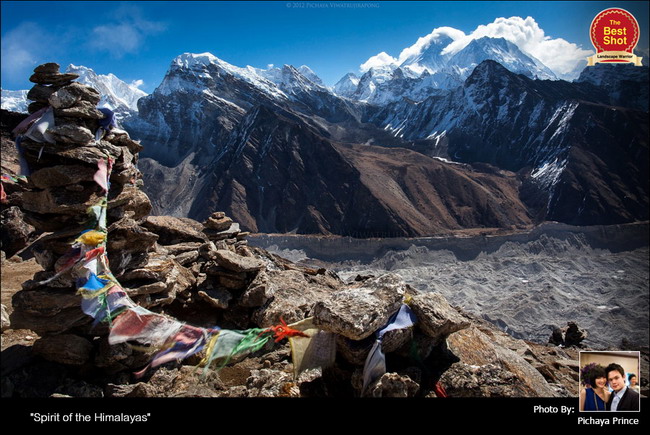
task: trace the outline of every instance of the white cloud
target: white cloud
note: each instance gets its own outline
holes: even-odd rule
[[[133,5],[123,4],[111,14],[113,19],[104,24],[97,26],[92,29],[92,36],[89,41],[88,44],[91,49],[108,52],[115,58],[121,58],[126,54],[134,54],[138,52],[144,44],[147,38],[163,31],[166,27],[165,23],[159,22],[151,21],[143,17],[139,8]]]
[[[443,54],[453,54],[461,50],[472,40],[487,37],[503,38],[515,44],[522,50],[534,56],[556,73],[561,76],[572,72],[578,63],[594,52],[590,50],[585,50],[561,38],[552,38],[546,35],[544,31],[532,17],[523,18],[519,17],[505,18],[501,17],[486,25],[480,25],[472,33],[456,40],[444,49]]]
[[[141,79],[137,79],[139,80],[133,80],[130,85],[137,88],[141,88],[144,84],[144,81]]]
[[[1,57],[1,68],[4,80],[13,81],[22,80],[31,75],[33,68],[37,66],[42,60],[44,56],[51,53],[46,45],[46,41],[52,41],[48,32],[36,23],[30,22],[23,22],[15,28],[3,35],[1,45],[2,56]]]
[[[563,77],[572,74],[578,65],[588,56],[593,54],[593,50],[585,50],[561,38],[552,38],[546,35],[544,31],[532,17],[523,18],[519,17],[513,17],[507,18],[501,17],[486,25],[479,25],[471,34],[466,34],[462,31],[451,27],[442,27],[434,29],[430,34],[419,38],[415,44],[402,50],[397,59],[384,52],[370,58],[360,66],[360,71],[365,72],[371,67],[377,67],[389,65],[400,65],[406,60],[419,54],[435,42],[439,41],[444,37],[450,37],[453,41],[442,50],[442,54],[453,55],[469,44],[472,40],[487,37],[503,38],[515,44],[522,50],[537,58],[559,76]]]
[[[384,52],[380,53],[371,57],[364,63],[360,67],[360,72],[365,72],[372,68],[376,68],[390,65],[398,63],[396,59]]]
[[[444,37],[448,37],[455,41],[466,36],[463,31],[449,27],[441,27],[435,29],[428,35],[419,38],[415,44],[403,50],[399,55],[398,62],[400,64],[410,57],[416,56],[429,47],[431,43],[438,41]]]

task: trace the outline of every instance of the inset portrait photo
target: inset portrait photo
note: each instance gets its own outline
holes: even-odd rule
[[[640,411],[640,351],[588,351],[590,352],[580,352],[579,407],[580,412],[616,411]]]

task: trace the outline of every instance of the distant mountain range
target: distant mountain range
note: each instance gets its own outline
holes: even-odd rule
[[[145,146],[140,163],[146,190],[158,213],[203,219],[216,210],[225,211],[249,231],[405,236],[438,234],[465,228],[525,228],[547,219],[578,225],[609,224],[648,219],[648,68],[629,65],[600,65],[586,68],[574,83],[558,79],[548,67],[503,38],[477,38],[452,56],[441,51],[450,42],[441,37],[400,63],[371,67],[360,77],[349,73],[330,89],[306,66],[262,69],[234,66],[209,53],[180,55],[173,60],[164,79],[151,95],[141,95],[113,76],[98,76],[88,69],[71,66],[104,95],[105,103],[121,108],[122,125]]]
[[[494,60],[513,72],[524,75],[530,78],[558,80],[554,73],[531,55],[524,53],[514,44],[503,38],[491,38],[485,37],[471,41],[466,47],[454,54],[443,54],[443,49],[452,42],[451,38],[442,36],[430,43],[424,50],[406,58],[399,66],[392,64],[379,67],[372,67],[360,77],[350,73],[345,75],[332,89],[337,95],[359,101],[381,104],[400,100],[405,97],[415,101],[420,101],[431,95],[440,94],[439,90],[445,90],[458,87],[467,79],[477,65],[486,60]]]
[[[79,75],[77,81],[84,84],[92,87],[99,91],[102,97],[98,105],[100,107],[105,107],[114,111],[119,119],[129,116],[137,112],[137,101],[147,94],[136,86],[126,83],[118,78],[114,74],[102,75],[96,74],[92,69],[82,66],[77,66],[70,64],[65,71],[67,73],[74,73]],[[26,98],[28,90],[12,91],[2,90],[2,109],[18,112],[26,113],[28,102]]]

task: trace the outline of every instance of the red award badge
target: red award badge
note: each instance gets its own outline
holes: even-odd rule
[[[626,10],[618,8],[609,8],[596,15],[591,24],[590,29],[590,39],[597,52],[594,56],[588,57],[588,66],[592,66],[596,63],[633,63],[640,67],[642,58],[632,54],[639,40],[639,26],[634,16]]]

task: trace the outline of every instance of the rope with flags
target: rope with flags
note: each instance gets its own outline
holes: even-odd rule
[[[55,265],[55,275],[39,283],[44,285],[69,272],[80,276],[76,281],[77,293],[81,298],[81,310],[95,320],[93,324],[106,323],[109,327],[108,343],[112,345],[126,343],[135,346],[142,346],[155,351],[149,364],[134,374],[137,378],[141,377],[149,370],[169,362],[182,360],[203,351],[204,355],[198,365],[204,367],[204,373],[218,361],[217,370],[221,369],[235,359],[260,350],[271,341],[278,343],[285,339],[289,340],[296,379],[304,369],[323,368],[334,363],[336,352],[336,334],[316,328],[312,317],[288,326],[281,317],[279,324],[265,328],[252,328],[244,330],[227,330],[217,326],[204,328],[187,324],[169,316],[151,311],[135,303],[110,270],[107,253],[108,232],[107,227],[108,194],[110,187],[110,176],[114,161],[108,157],[98,161],[94,181],[101,187],[103,195],[97,203],[87,209],[89,228],[83,231],[73,242],[68,252],[58,259]],[[381,349],[383,335],[392,330],[412,327],[417,320],[406,302],[376,334],[377,339],[366,360],[363,372],[363,394],[371,384],[386,372],[385,357]]]
[[[307,334],[286,324],[282,318],[280,324],[266,328],[253,328],[241,331],[223,329],[216,326],[207,328],[189,325],[169,316],[153,312],[136,304],[130,297],[110,270],[107,254],[107,210],[111,171],[114,161],[110,157],[98,161],[98,169],[93,178],[102,189],[103,197],[94,205],[88,208],[89,228],[81,233],[73,242],[68,252],[55,263],[55,275],[39,283],[44,285],[68,272],[79,271],[81,276],[76,282],[77,294],[81,296],[81,310],[94,319],[94,324],[107,323],[110,329],[108,340],[111,345],[121,343],[137,343],[157,350],[149,364],[135,374],[137,378],[143,376],[147,370],[175,360],[182,360],[205,350],[205,355],[199,364],[207,369],[216,361],[220,360],[219,370],[235,358],[258,351],[273,339],[275,343],[294,337],[311,338]]]

